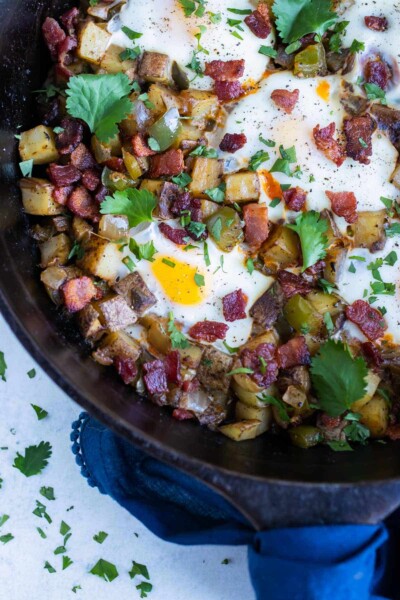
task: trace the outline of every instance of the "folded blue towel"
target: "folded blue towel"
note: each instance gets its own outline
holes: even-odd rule
[[[400,531],[397,518],[388,523],[376,525],[343,525],[288,528],[256,532],[243,516],[223,498],[195,479],[145,454],[84,413],[74,424],[71,437],[77,462],[90,485],[98,487],[101,493],[108,494],[158,536],[170,542],[192,545],[199,544],[248,545],[248,561],[251,578],[258,600],[400,600],[400,580],[396,564],[400,556]]]

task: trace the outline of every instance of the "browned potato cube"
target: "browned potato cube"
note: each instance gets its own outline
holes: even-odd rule
[[[250,172],[240,172],[225,176],[226,190],[226,194],[225,198],[227,202],[233,203],[238,202],[236,203],[246,202],[252,200],[258,200],[260,195],[260,182],[258,173],[249,171]]]
[[[255,418],[250,420],[245,420],[221,426],[218,430],[227,437],[238,442],[253,439],[265,432],[269,428],[263,423]]]
[[[97,341],[106,331],[105,326],[101,322],[99,313],[96,309],[92,304],[89,304],[81,310],[78,314],[78,321],[80,329],[83,335],[87,340],[92,341]]]
[[[90,21],[85,24],[80,32],[77,51],[78,56],[82,59],[93,64],[100,65],[104,57],[111,35],[108,31],[91,21]]]
[[[214,93],[206,91],[189,89],[181,92],[182,105],[182,109],[185,115],[192,116],[191,125],[204,129],[208,123],[208,121],[216,119],[220,110],[220,105],[217,97]]]
[[[125,49],[121,47],[111,44],[106,50],[101,60],[100,67],[108,73],[113,74],[121,72],[125,72],[132,81],[134,77],[137,69],[137,60],[121,60],[120,56]]]
[[[92,355],[94,359],[101,364],[106,366],[114,364],[114,358],[129,359],[136,361],[139,357],[141,353],[141,349],[138,342],[124,331],[119,331],[108,334],[103,340],[100,345]]]
[[[382,437],[386,432],[389,422],[389,409],[388,404],[385,399],[379,396],[374,396],[371,400],[358,410],[358,411],[361,416],[360,422],[370,430],[371,437],[376,438]]]
[[[91,147],[96,160],[98,163],[102,163],[115,156],[121,156],[121,143],[119,135],[116,136],[107,142],[100,142],[96,135],[93,135],[91,141]]]
[[[100,317],[100,322],[110,331],[114,332],[125,328],[133,324],[137,321],[137,315],[130,307],[122,295],[115,295],[104,299],[94,304],[95,308],[99,311]]]
[[[35,178],[23,178],[19,183],[22,195],[22,199],[25,212],[30,215],[47,216],[56,215],[63,212],[64,208],[53,200],[52,194],[54,190],[54,186],[47,180]]]
[[[288,267],[297,265],[299,258],[299,251],[298,238],[295,232],[284,226],[278,225],[261,248],[260,252],[260,256],[264,262],[268,273],[273,274],[280,270]]]
[[[105,280],[109,282],[114,283],[120,273],[122,265],[122,256],[117,244],[92,236],[85,246],[85,252],[83,258],[78,261],[79,267],[95,276]]]
[[[179,112],[181,109],[181,100],[178,93],[174,90],[161,84],[154,83],[150,87],[148,93],[148,101],[155,107],[150,109],[154,115],[161,115],[171,108],[176,108]]]
[[[70,240],[66,234],[61,233],[40,244],[39,247],[41,254],[41,267],[44,268],[56,265],[63,265],[67,263],[69,254],[71,250],[71,244]]]
[[[43,125],[40,125],[32,129],[21,133],[21,136],[19,144],[19,151],[22,161],[33,160],[33,164],[38,165],[50,163],[58,160],[59,156],[55,143],[55,136],[52,129]]]
[[[196,157],[193,168],[192,175],[191,173],[192,181],[189,187],[191,193],[197,197],[206,197],[208,196],[204,193],[206,189],[210,189],[220,186],[223,168],[223,162],[216,159],[201,157]]]
[[[368,248],[372,251],[376,251],[383,248],[385,241],[385,234],[384,227],[386,220],[386,210],[382,210],[378,211],[366,211],[358,212],[358,220],[353,224],[354,238],[354,243],[356,247],[364,247]]]
[[[148,82],[170,84],[172,83],[172,62],[168,55],[155,52],[151,52],[145,51],[139,66],[139,77]]]

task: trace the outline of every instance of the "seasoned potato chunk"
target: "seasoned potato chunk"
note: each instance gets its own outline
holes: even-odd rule
[[[78,261],[79,267],[87,271],[93,275],[112,283],[115,281],[121,269],[121,254],[118,248],[118,245],[92,236],[89,241],[85,246],[85,252],[83,258]]]
[[[117,135],[106,143],[104,142],[100,142],[96,135],[93,135],[91,141],[91,147],[94,155],[97,162],[102,163],[114,156],[121,156],[121,143],[119,135]]]
[[[63,207],[54,201],[52,195],[54,188],[52,184],[47,180],[35,178],[23,178],[19,183],[22,195],[22,199],[25,212],[30,215],[47,216],[56,215],[63,212]]]
[[[354,403],[351,408],[353,412],[360,412],[363,406],[369,402],[373,398],[380,383],[380,378],[373,370],[369,370],[366,378],[367,384],[365,395],[359,400]]]
[[[221,426],[218,430],[227,437],[237,442],[242,441],[253,439],[257,437],[263,433],[268,429],[265,424],[260,421],[255,419],[245,420]]]
[[[273,274],[280,270],[297,264],[299,259],[299,248],[297,235],[289,228],[282,226],[277,226],[268,239],[261,248],[260,252],[260,256],[263,260],[269,274]]]
[[[235,417],[239,420],[251,420],[255,419],[260,421],[262,423],[269,429],[272,421],[272,414],[270,406],[256,407],[251,407],[247,405],[237,401],[235,408]]]
[[[121,60],[120,56],[123,52],[125,48],[112,44],[108,46],[101,60],[100,67],[108,73],[113,74],[121,72],[125,72],[132,81],[136,72],[137,66],[137,60]]]
[[[260,195],[260,182],[258,173],[249,171],[247,172],[240,172],[225,176],[226,190],[226,201],[232,203],[238,202],[236,203],[246,202],[252,200],[258,200]]]
[[[386,220],[386,210],[381,210],[379,211],[362,211],[358,213],[358,220],[353,224],[354,238],[354,243],[356,247],[364,247],[368,248],[372,251],[382,249],[385,241],[385,234],[384,227]]]
[[[222,162],[216,159],[201,157],[196,157],[193,168],[192,175],[192,181],[189,187],[192,194],[197,197],[207,197],[204,190],[215,188],[221,183],[221,179],[223,168]]]
[[[98,349],[92,355],[95,361],[106,366],[112,365],[115,358],[130,359],[135,361],[139,358],[141,351],[139,343],[124,331],[118,331],[109,334],[103,339]]]
[[[156,83],[163,83],[168,84],[172,83],[172,62],[168,55],[163,54],[156,52],[151,52],[145,51],[139,66],[139,77],[149,82]]]
[[[198,90],[193,90],[191,89],[182,91],[181,95],[183,110],[185,115],[192,116],[191,124],[202,129],[206,126],[208,121],[216,118],[220,109],[218,98],[216,95],[211,92]]]
[[[91,21],[88,21],[83,27],[80,33],[78,44],[77,53],[80,58],[96,65],[100,65],[104,57],[111,35],[109,32]]]
[[[372,438],[382,437],[385,433],[387,429],[389,420],[389,408],[385,399],[379,396],[374,396],[373,398],[361,407],[358,411],[361,416],[360,422],[370,430],[371,436]]]
[[[58,160],[59,156],[55,143],[55,137],[52,129],[43,125],[40,125],[32,129],[21,133],[21,138],[19,144],[19,151],[22,161],[33,160],[33,164],[38,165],[50,163]]]
[[[63,265],[67,263],[69,254],[71,250],[71,242],[67,235],[62,233],[53,237],[39,245],[39,247],[41,254],[41,267],[44,268],[56,265]]]

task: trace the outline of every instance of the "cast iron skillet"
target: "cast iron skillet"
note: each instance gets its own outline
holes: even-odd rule
[[[321,446],[307,451],[294,448],[266,436],[253,441],[237,444],[192,423],[177,423],[164,411],[136,396],[132,390],[122,384],[112,370],[100,367],[91,360],[72,323],[61,319],[39,283],[36,248],[27,234],[27,220],[22,211],[16,181],[19,177],[15,135],[18,126],[24,128],[35,124],[32,90],[40,88],[48,67],[48,57],[41,40],[40,27],[46,15],[58,15],[72,4],[71,0],[0,0],[0,162],[1,172],[0,205],[0,303],[1,311],[20,341],[57,384],[86,410],[143,449],[164,461],[173,464],[207,483],[230,499],[256,527],[320,523],[373,522],[385,517],[400,505],[400,457],[398,445],[373,443],[350,453],[334,453]]]

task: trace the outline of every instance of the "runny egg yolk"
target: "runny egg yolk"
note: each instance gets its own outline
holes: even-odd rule
[[[330,84],[329,82],[325,80],[321,80],[319,84],[317,85],[316,90],[317,93],[320,98],[325,101],[328,102],[330,98]]]
[[[196,267],[180,261],[174,257],[168,256],[159,256],[152,264],[152,270],[155,277],[163,289],[168,298],[173,302],[184,305],[192,305],[200,303],[203,299],[205,294],[205,286],[199,286],[195,279],[196,274],[201,275]]]

